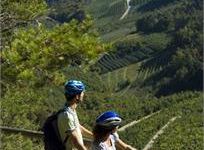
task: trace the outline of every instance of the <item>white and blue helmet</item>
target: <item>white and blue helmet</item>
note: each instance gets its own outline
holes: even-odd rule
[[[120,116],[116,113],[113,111],[108,111],[106,112],[105,112],[99,116],[97,117],[96,121],[96,125],[98,125],[106,127],[112,127],[120,125],[120,124],[122,120]]]
[[[70,80],[66,82],[64,88],[65,86],[65,94],[72,96],[79,94],[85,90],[85,85],[80,81],[74,80]]]

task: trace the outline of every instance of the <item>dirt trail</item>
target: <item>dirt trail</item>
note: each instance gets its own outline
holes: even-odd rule
[[[127,7],[127,8],[123,15],[121,16],[120,20],[122,20],[127,16],[129,12],[131,7],[130,4],[130,0],[127,0],[127,5],[126,3]]]
[[[161,111],[156,111],[158,112],[153,113],[138,120],[133,121],[129,123],[118,129],[119,132],[121,132],[134,125],[152,116],[160,112]]]
[[[172,123],[178,118],[181,116],[175,116],[177,117],[173,117],[173,118],[169,120],[169,122],[165,125],[153,136],[149,142],[143,149],[143,150],[147,150],[151,149],[152,146],[155,140],[162,134],[163,134],[164,130]]]

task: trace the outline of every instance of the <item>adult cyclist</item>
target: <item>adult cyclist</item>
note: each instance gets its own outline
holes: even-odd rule
[[[116,150],[116,147],[127,150],[136,150],[136,149],[125,143],[120,139],[116,131],[122,120],[120,116],[116,113],[112,111],[109,111],[105,112],[98,117],[97,117],[94,129],[93,130],[94,137],[94,141],[92,145],[92,150]]]
[[[85,88],[84,84],[80,81],[74,80],[70,80],[65,83],[65,92],[66,102],[63,110],[65,110],[59,114],[58,119],[58,128],[60,135],[61,139],[65,144],[66,150],[77,149],[81,150],[85,150],[87,149],[84,144],[83,141],[82,134],[86,136],[87,137],[91,137],[92,139],[93,135],[92,132],[87,129],[81,125],[80,125],[77,114],[76,109],[78,104],[82,102],[83,102],[83,100]]]

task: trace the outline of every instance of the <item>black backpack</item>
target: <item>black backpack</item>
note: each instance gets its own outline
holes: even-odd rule
[[[57,124],[57,118],[60,113],[64,111],[65,110],[60,110],[56,113],[53,113],[52,115],[48,117],[44,124],[42,129],[44,133],[44,146],[45,150],[64,150],[66,149],[65,144],[68,138],[68,134],[66,137],[63,142],[62,140],[61,140]]]

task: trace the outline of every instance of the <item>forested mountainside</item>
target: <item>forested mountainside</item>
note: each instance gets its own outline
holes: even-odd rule
[[[145,80],[144,86],[152,86],[158,89],[155,95],[164,95],[185,90],[202,90],[202,59],[203,61],[202,48],[203,35],[202,32],[202,10],[202,1],[197,0],[193,1],[189,0],[165,1],[153,0],[147,2],[137,3],[134,0],[131,4],[134,10],[126,19],[130,21],[132,17],[137,20],[133,20],[135,29],[121,36],[117,40],[113,39],[115,50],[103,56],[97,63],[92,66],[92,70],[96,70],[103,74],[116,69],[138,62],[143,61],[141,67],[141,71],[150,70],[154,70],[156,73]],[[99,21],[105,18],[111,17],[115,17],[111,23],[114,22],[113,27],[109,26],[109,31],[107,31],[108,34],[115,33],[115,24],[120,24],[119,27],[120,31],[126,28],[126,23],[121,23],[118,19],[119,14],[108,14],[103,7],[107,15],[104,17],[98,17],[95,21]],[[117,3],[123,3],[120,1],[110,3],[107,2],[105,6],[116,11],[113,7]],[[100,32],[100,23],[95,26],[98,27]],[[107,33],[101,32],[102,36]],[[103,23],[108,26],[107,22]],[[121,7],[117,9],[123,10]],[[98,11],[99,15],[102,11]],[[94,10],[97,12],[98,9]]]
[[[128,2],[124,0],[87,0],[83,1],[73,0],[52,0],[22,1],[2,0],[2,8],[1,12],[2,26],[1,31],[2,35],[1,40],[1,116],[0,125],[2,126],[41,131],[44,122],[48,115],[62,107],[65,102],[63,85],[67,79],[75,79],[82,80],[86,85],[86,94],[85,101],[77,109],[81,124],[92,130],[95,118],[104,111],[113,110],[119,113],[123,119],[122,126],[129,125],[125,130],[119,130],[120,138],[138,149],[145,149],[150,141],[162,129],[163,133],[156,138],[150,149],[160,150],[177,149],[187,149],[200,150],[203,146],[203,122],[202,118],[203,108],[203,86],[203,70],[202,66],[203,60],[202,50],[203,44],[202,21],[203,2],[199,0],[132,0]],[[30,135],[2,130],[0,149],[5,150],[40,150],[44,149],[42,137],[38,135]]]

